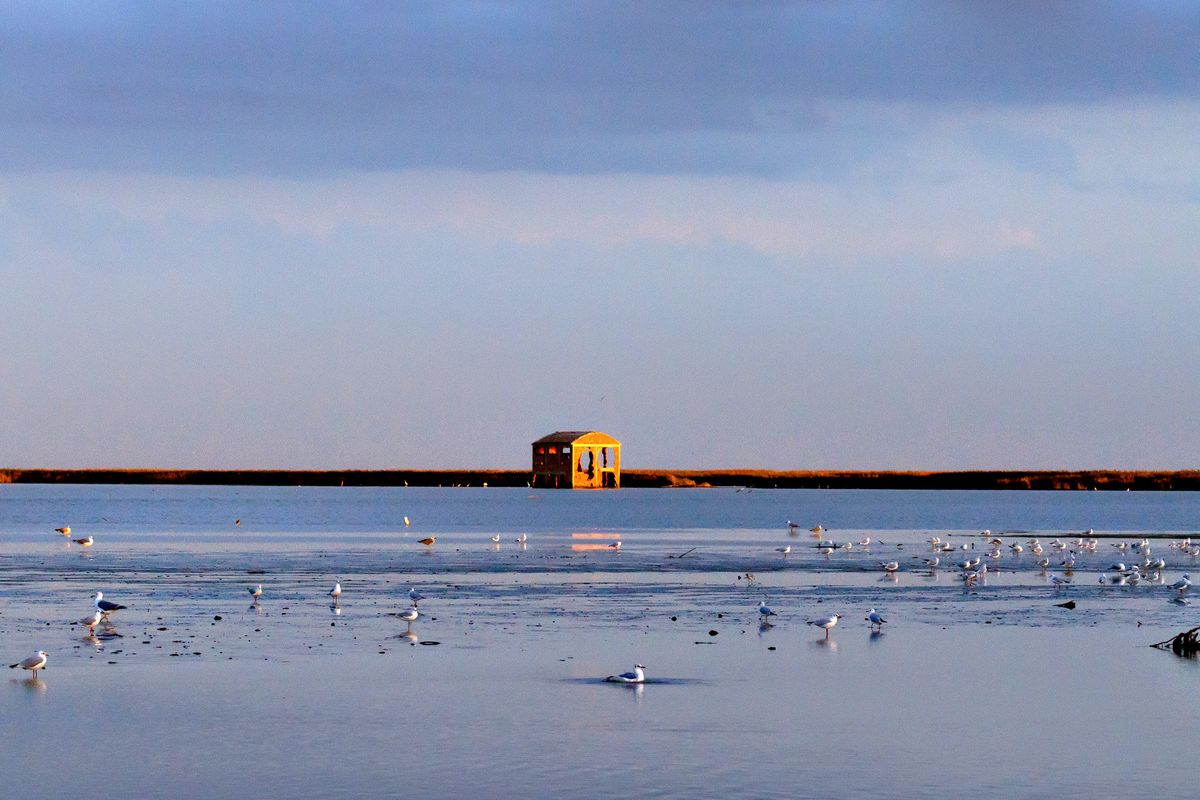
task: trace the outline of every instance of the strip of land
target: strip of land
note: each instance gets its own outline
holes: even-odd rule
[[[780,488],[970,490],[989,489],[1014,490],[1073,490],[1200,491],[1200,470],[1172,471],[954,471],[932,472],[900,471],[777,471],[755,470],[622,470],[622,485],[630,488],[735,486],[757,489]],[[520,470],[190,470],[168,469],[26,469],[0,469],[0,483],[135,484],[328,486],[525,487],[530,481],[530,471]]]

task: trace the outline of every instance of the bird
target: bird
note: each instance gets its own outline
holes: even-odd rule
[[[859,546],[864,547],[868,547],[871,543],[871,537],[865,537],[858,542]]]
[[[515,540],[516,543],[521,544],[526,544],[528,537],[526,533],[521,533]]]
[[[893,573],[899,569],[899,562],[892,560],[894,561],[881,562],[881,566],[884,571],[888,573]]]
[[[408,516],[407,515],[403,517],[403,522],[405,527],[409,527],[410,525],[410,520]]]
[[[335,604],[343,591],[340,583],[340,578],[337,578],[333,587],[327,594],[334,600]]]
[[[399,614],[400,618],[410,623],[414,621],[419,617],[420,613],[415,606],[410,606]]]
[[[412,602],[414,607],[420,602],[418,601],[425,599],[424,595],[414,588],[409,589],[408,596]]]
[[[810,529],[810,532],[818,535],[824,532],[825,530],[821,524],[819,524]]]
[[[1056,589],[1070,586],[1071,580],[1059,576],[1056,574],[1052,573],[1047,576]]]
[[[626,683],[635,683],[637,684],[644,683],[646,679],[644,670],[645,666],[639,663],[634,666],[633,672],[626,672],[619,675],[611,675],[603,679],[607,682]]]
[[[20,668],[31,671],[31,678],[36,680],[37,674],[37,670],[44,668],[48,659],[48,654],[44,651],[39,651],[17,663],[8,665],[10,669]]]
[[[256,603],[263,594],[263,588],[262,584],[258,584],[257,587],[247,587],[248,592],[252,597]]]
[[[786,524],[789,530],[796,530],[801,526],[797,523],[789,519]]]
[[[786,556],[791,552],[791,545],[786,545],[786,546],[775,548],[775,551],[780,553]]]
[[[767,606],[765,599],[760,602],[758,610],[760,617],[765,621],[771,616],[776,616],[777,614],[772,609]]]
[[[825,638],[828,639],[830,629],[836,626],[842,615],[838,614],[831,615],[808,620],[807,624],[825,629]]]
[[[103,613],[98,608],[94,613],[80,620],[79,623],[87,627],[89,631],[89,634],[94,634],[94,627],[99,624],[103,618]]]
[[[608,546],[609,549],[619,550],[623,543],[619,540],[611,543]]]
[[[1191,582],[1188,574],[1184,574],[1181,579],[1170,586],[1171,589],[1178,591],[1181,595],[1184,594],[1191,585]]]
[[[865,620],[869,621],[873,626],[877,626],[882,631],[882,625],[886,623],[886,620],[873,608],[871,608]]]
[[[80,545],[84,547],[89,547],[93,545],[94,541],[93,537],[90,535],[83,538],[77,539],[72,539],[73,542]]]
[[[436,541],[436,537],[427,537],[420,540],[419,541],[420,544],[428,546],[432,546]]]
[[[94,597],[94,605],[97,610],[102,613],[105,618],[116,611],[126,609],[126,606],[114,603],[103,599],[103,592],[97,591]]]
[[[490,541],[493,543],[498,543],[501,541],[501,537],[499,534],[495,534],[490,537]]]
[[[932,558],[923,558],[922,560],[929,569],[935,569],[939,566],[940,562],[940,557],[936,556]]]
[[[71,532],[71,529],[68,525],[63,527],[55,528],[56,532],[64,536],[70,536]]]
[[[241,520],[242,519],[238,518],[236,519],[235,520],[235,526],[240,526],[241,524]]]
[[[1008,546],[1012,550],[1014,554],[1020,554],[1024,549],[1020,543],[1014,543]]]

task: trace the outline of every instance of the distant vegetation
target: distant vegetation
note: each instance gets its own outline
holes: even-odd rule
[[[901,489],[1124,490],[1200,490],[1200,470],[1167,472],[1103,470],[1099,471],[971,471],[940,472],[703,470],[622,470],[622,484],[627,487],[665,487],[694,488],[722,486],[761,488]],[[155,469],[0,469],[0,483],[172,484],[227,485],[390,486],[526,486],[531,478],[528,470],[177,470]]]

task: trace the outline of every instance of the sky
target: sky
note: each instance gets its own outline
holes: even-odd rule
[[[557,429],[600,429],[622,440],[625,468],[901,469],[1196,468],[1200,444],[1200,10],[1186,2],[583,2],[262,2],[7,2],[0,11],[0,467],[527,468],[530,441]]]

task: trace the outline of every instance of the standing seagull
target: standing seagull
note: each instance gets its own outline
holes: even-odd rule
[[[418,543],[428,546],[432,546],[436,541],[436,537],[428,537],[421,539]]]
[[[871,623],[873,627],[877,627],[881,632],[882,626],[887,621],[873,608],[871,608],[868,615],[865,619]]]
[[[516,543],[524,545],[527,541],[528,537],[526,533],[521,533],[515,540]]]
[[[89,631],[89,636],[93,636],[95,626],[99,624],[103,618],[103,613],[98,608],[93,614],[83,619],[79,620],[79,624],[86,626]]]
[[[825,629],[825,638],[828,639],[830,630],[837,625],[842,615],[837,614],[827,616],[813,619],[808,621],[807,624]]]
[[[126,609],[126,606],[114,603],[103,599],[103,592],[97,591],[94,597],[94,607],[106,618],[116,611]]]
[[[9,665],[9,669],[16,668],[21,668],[31,671],[31,680],[36,680],[37,676],[37,670],[44,668],[48,659],[48,654],[44,651],[39,651],[19,662]]]
[[[420,613],[415,606],[412,606],[407,608],[399,614],[400,619],[404,620],[409,623],[410,628],[411,627],[411,623],[419,617]]]
[[[788,555],[791,551],[791,545],[787,545],[783,547],[775,548],[776,552],[783,554],[784,556]]]
[[[1071,586],[1071,580],[1061,577],[1051,572],[1048,576],[1050,581],[1054,586],[1056,590],[1062,588]]]
[[[247,589],[256,604],[263,594],[263,588],[262,584],[258,584],[257,587],[247,587]]]
[[[71,532],[71,529],[68,525],[63,527],[55,528],[56,532],[64,536],[70,536]]]
[[[80,545],[84,547],[89,547],[93,545],[94,541],[93,537],[90,535],[84,538],[76,539],[71,540],[75,543]]]
[[[499,534],[495,534],[490,537],[490,542],[497,544],[501,542],[501,537]]]
[[[1178,591],[1180,595],[1183,595],[1191,585],[1191,582],[1188,574],[1184,574],[1181,579],[1170,586],[1171,589]]]
[[[341,594],[342,594],[342,588],[340,582],[340,577],[335,580],[333,588],[327,593],[333,600],[334,604],[337,604]]]
[[[611,675],[603,679],[607,682],[628,683],[645,683],[645,666],[640,664],[635,664],[633,672],[628,672],[617,675]]]
[[[777,614],[767,606],[765,598],[764,600],[760,601],[760,605],[758,609],[758,612],[762,621],[766,622],[770,616],[776,616]]]
[[[414,588],[410,588],[408,595],[412,603],[414,608],[418,605],[419,601],[425,599],[425,598],[419,591]]]

